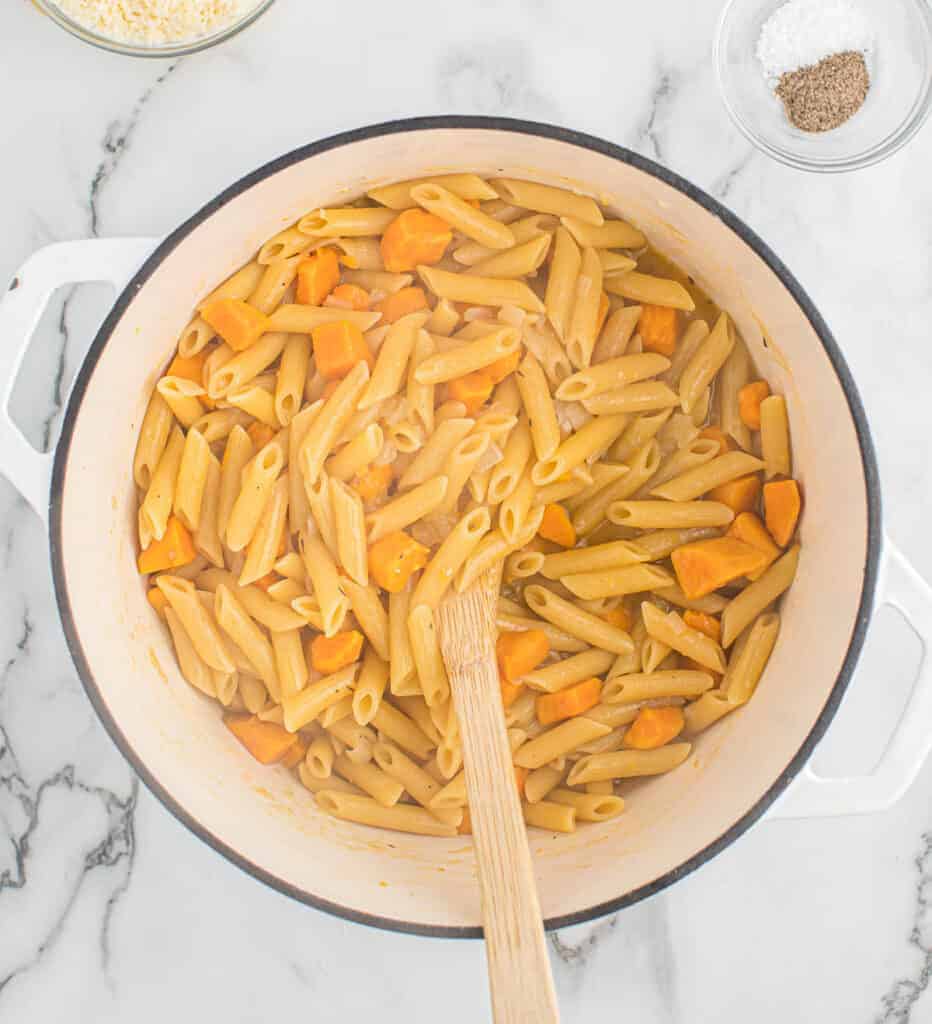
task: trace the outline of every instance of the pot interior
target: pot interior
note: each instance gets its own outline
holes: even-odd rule
[[[176,670],[170,642],[148,604],[135,565],[135,499],[131,482],[132,455],[147,399],[197,299],[250,257],[264,240],[314,207],[341,204],[375,185],[434,172],[466,170],[534,179],[586,191],[645,230],[652,244],[684,269],[734,318],[763,376],[788,398],[795,465],[806,499],[799,578],[784,606],[782,634],[753,702],[698,738],[696,755],[676,771],[632,788],[621,818],[564,837],[530,831],[544,914],[553,921],[609,908],[680,869],[721,838],[764,799],[806,741],[836,686],[858,616],[868,555],[868,509],[861,451],[846,395],[816,332],[792,294],[758,253],[714,213],[650,171],[562,138],[491,128],[438,128],[374,135],[287,161],[196,218],[163,247],[164,257],[122,311],[108,339],[100,337],[72,401],[60,459],[65,459],[59,538],[52,536],[65,621],[89,692],[123,750],[200,833],[251,869],[295,895],[348,913],[417,929],[475,928],[480,920],[475,864],[469,839],[428,839],[370,830],[327,817],[291,773],[255,764],[223,725],[217,707],[188,686]]]

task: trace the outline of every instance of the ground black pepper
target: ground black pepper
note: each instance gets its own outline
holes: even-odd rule
[[[869,76],[863,55],[855,51],[846,51],[825,58],[817,63],[782,75],[775,91],[783,103],[788,118],[793,125],[807,132],[821,132],[833,129],[844,123],[862,106],[870,86]]]

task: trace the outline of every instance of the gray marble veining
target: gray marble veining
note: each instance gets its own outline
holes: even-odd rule
[[[932,381],[928,326],[932,319],[932,128],[883,166],[832,180],[793,173],[756,154],[731,125],[717,97],[709,53],[718,0],[655,0],[649,5],[480,0],[454,19],[426,0],[400,5],[356,4],[352,48],[321,43],[345,37],[347,9],[282,0],[255,27],[220,49],[174,63],[123,60],[73,42],[38,15],[27,0],[11,0],[0,14],[3,79],[12,86],[1,137],[16,158],[5,162],[0,277],[8,279],[38,246],[69,237],[162,234],[252,167],[312,138],[391,117],[443,112],[500,114],[551,121],[603,136],[667,164],[723,200],[767,240],[800,278],[835,330],[862,390],[881,459],[889,530],[922,571],[932,576],[925,511],[932,501],[927,397]],[[482,948],[476,943],[440,942],[380,933],[321,915],[262,888],[194,839],[141,787],[96,722],[68,658],[55,610],[43,531],[24,502],[0,480],[0,1022],[223,1020],[244,1024],[302,1014],[322,1022],[363,1020],[377,1002],[383,1021],[432,1022],[440,1004],[448,1024],[488,1019]],[[902,801],[887,813],[866,818],[763,823],[697,873],[655,898],[606,919],[551,935],[553,965],[566,1022],[636,1020],[649,1024],[820,1022],[920,1024],[931,1021],[932,765]],[[107,304],[80,287],[58,297],[13,408],[36,444],[54,441],[69,382]],[[849,730],[872,728],[870,700]]]

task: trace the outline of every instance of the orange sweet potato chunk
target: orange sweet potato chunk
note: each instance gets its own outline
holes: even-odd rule
[[[668,357],[673,355],[676,347],[678,321],[677,310],[668,307],[646,304],[642,308],[638,323],[638,332],[641,337],[644,351],[654,352]]]
[[[721,537],[683,545],[672,552],[671,557],[679,585],[690,600],[702,597],[749,573],[761,570],[765,565],[766,557],[761,551],[744,542],[731,537]]]
[[[403,212],[391,223],[382,236],[381,253],[386,270],[396,273],[414,270],[420,264],[430,265],[439,262],[452,240],[452,231],[449,224],[438,217],[416,207]]]
[[[786,547],[790,542],[796,529],[801,509],[801,497],[797,481],[790,479],[773,481],[764,486],[764,498],[765,520],[768,529],[774,540],[782,547]]]
[[[624,740],[625,746],[633,749],[644,750],[656,749],[673,740],[684,728],[685,718],[681,709],[677,707],[645,707],[639,711],[637,717],[625,734]]]
[[[584,713],[599,703],[602,683],[598,677],[592,677],[553,693],[543,694],[536,699],[536,712],[538,720],[542,725],[550,725]]]
[[[403,590],[412,574],[425,566],[429,556],[429,549],[415,541],[402,530],[387,535],[374,543],[368,550],[368,568],[375,582],[383,589],[391,593],[397,593]]]
[[[549,653],[550,644],[547,635],[542,630],[532,629],[527,631],[504,632],[499,635],[496,647],[497,659],[502,678],[510,683],[518,680],[542,663]]]
[[[316,251],[301,261],[297,270],[296,299],[298,303],[319,307],[339,283],[340,276],[339,259],[335,249],[328,247]]]

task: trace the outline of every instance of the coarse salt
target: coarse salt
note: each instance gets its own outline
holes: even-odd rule
[[[775,80],[785,73],[813,65],[830,55],[850,51],[868,54],[873,46],[873,33],[869,20],[861,9],[849,0],[788,0],[764,23],[757,45],[756,54],[768,79]]]
[[[155,46],[184,42],[211,34],[233,23],[257,5],[258,0],[55,0],[56,5],[76,23],[102,36],[121,42],[146,46]]]

